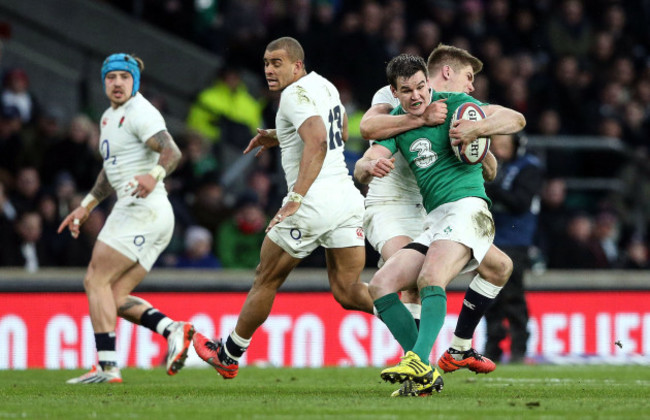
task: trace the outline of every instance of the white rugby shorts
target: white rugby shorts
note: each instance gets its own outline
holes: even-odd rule
[[[166,195],[149,196],[145,199],[133,199],[129,198],[120,200],[116,203],[97,239],[105,243],[130,259],[136,261],[148,271],[150,271],[154,263],[170,242],[174,228],[174,216],[172,207]]]
[[[413,240],[428,247],[434,242],[440,240],[450,240],[463,244],[472,250],[472,257],[461,273],[472,271],[478,267],[493,243],[495,231],[493,219],[487,204],[483,199],[476,197],[467,197],[454,202],[444,204],[436,208],[426,216],[426,230]]]
[[[379,254],[387,241],[398,236],[406,236],[413,239],[423,232],[425,226],[426,212],[421,204],[396,204],[398,203],[384,204],[374,203],[366,207],[364,217],[364,228],[368,242]]]
[[[350,181],[349,185],[344,185],[334,190],[319,191],[312,188],[304,199],[297,212],[273,227],[267,234],[270,239],[293,257],[303,259],[319,246],[326,248],[344,248],[360,246],[365,246],[365,237],[363,229],[363,215],[364,211],[363,196]]]

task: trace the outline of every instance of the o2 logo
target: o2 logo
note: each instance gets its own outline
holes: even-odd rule
[[[111,156],[110,151],[110,144],[108,139],[106,139],[101,142],[100,146],[100,150],[101,154],[104,158],[104,161],[108,161],[112,160],[111,164],[115,165],[116,163],[116,156]]]

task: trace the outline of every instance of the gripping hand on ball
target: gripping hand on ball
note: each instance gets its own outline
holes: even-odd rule
[[[451,145],[456,146],[462,143],[461,153],[465,153],[466,147],[480,136],[479,130],[478,121],[462,120],[456,120],[450,128],[449,136],[452,140]]]

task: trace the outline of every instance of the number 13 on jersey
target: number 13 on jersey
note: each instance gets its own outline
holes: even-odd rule
[[[329,130],[329,149],[332,150],[338,147],[343,147],[342,133],[342,118],[340,106],[337,106],[330,110],[328,120],[330,129]]]

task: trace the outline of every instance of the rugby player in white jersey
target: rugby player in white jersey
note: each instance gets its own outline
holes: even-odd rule
[[[132,55],[120,53],[106,57],[101,69],[102,83],[111,105],[100,118],[100,152],[104,159],[104,164],[91,191],[63,221],[58,230],[59,234],[67,227],[74,238],[78,237],[81,225],[86,221],[90,212],[104,199],[116,192],[117,200],[96,241],[84,281],[84,286],[88,299],[90,316],[94,332],[99,364],[83,375],[66,382],[73,384],[106,383],[122,383],[122,378],[117,362],[115,330],[117,316],[146,327],[164,336],[168,341],[167,374],[174,375],[183,367],[194,330],[192,325],[186,322],[175,322],[140,298],[130,295],[134,288],[141,282],[170,241],[174,226],[174,215],[162,180],[176,168],[181,156],[180,151],[166,128],[165,122],[159,111],[138,92],[141,72],[144,67],[143,61]]]
[[[343,307],[372,313],[373,305],[366,285],[359,280],[365,264],[364,236],[362,227],[363,198],[353,182],[344,161],[343,146],[347,136],[347,117],[338,92],[332,83],[314,72],[307,73],[304,64],[304,52],[299,42],[291,37],[283,37],[269,43],[264,54],[264,70],[269,89],[282,92],[276,119],[276,128],[289,194],[267,228],[254,283],[241,310],[235,329],[225,340],[212,341],[197,332],[193,340],[198,355],[217,370],[225,379],[234,378],[238,371],[238,361],[248,346],[255,331],[268,317],[277,291],[293,268],[319,245],[326,248],[328,277],[333,296]]]
[[[426,215],[422,205],[422,198],[412,172],[399,151],[394,156],[394,168],[388,177],[376,177],[370,182],[365,202],[364,227],[368,241],[380,254],[383,261],[408,244],[422,232]],[[447,108],[444,101],[433,101],[422,116],[416,117],[410,114],[388,115],[393,108],[399,105],[399,101],[392,93],[389,86],[384,86],[374,95],[371,108],[365,114],[361,122],[361,133],[368,139],[391,137],[408,130],[426,125],[433,126],[443,123],[447,116]],[[474,76],[482,69],[482,63],[465,50],[441,44],[430,55],[427,65],[430,73],[429,84],[434,91],[472,93]],[[494,363],[471,348],[471,338],[484,309],[477,310],[464,305],[461,310],[456,332],[452,340],[451,347],[443,356],[440,367],[447,372],[463,367],[476,372],[486,373],[494,370]],[[482,122],[460,121],[451,129],[450,136],[467,145],[477,137],[507,132],[516,132],[521,130],[525,124],[524,116],[513,110],[495,105],[483,105],[487,118]],[[512,261],[501,251],[493,245],[479,268],[470,288],[490,290],[489,295],[495,295],[506,282],[512,270]],[[408,382],[395,392],[393,396],[425,395],[441,388],[442,384],[441,378],[436,377],[436,382],[424,386]],[[401,293],[401,300],[418,321],[420,312],[419,295],[417,290],[406,290]],[[489,182],[496,174],[496,160],[490,152],[483,163],[483,176]]]

